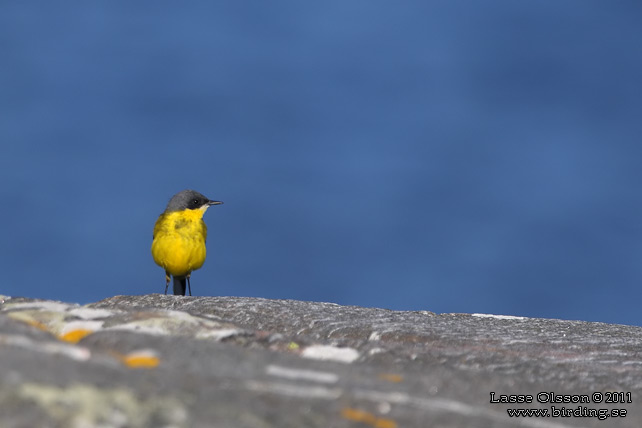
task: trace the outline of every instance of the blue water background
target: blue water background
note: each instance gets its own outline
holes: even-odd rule
[[[212,208],[204,215],[209,228],[208,261],[192,278],[195,295],[229,295],[328,301],[343,304],[441,312],[477,312],[598,321],[642,325],[642,24],[642,3],[579,1],[341,1],[320,2],[278,1],[1,2],[0,7],[0,244],[1,294],[87,303],[114,295],[163,292],[165,275],[149,256],[153,225],[172,193],[191,187],[226,204]]]

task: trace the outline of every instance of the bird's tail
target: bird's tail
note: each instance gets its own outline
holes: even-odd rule
[[[174,276],[173,279],[173,289],[174,295],[182,295],[184,296],[186,292],[186,276]]]

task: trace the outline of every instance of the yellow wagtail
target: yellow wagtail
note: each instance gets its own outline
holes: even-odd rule
[[[190,276],[192,271],[200,268],[204,263],[206,256],[206,247],[207,227],[202,218],[206,210],[212,205],[222,204],[223,202],[210,200],[202,194],[192,190],[183,190],[172,197],[165,210],[159,217],[155,224],[151,249],[155,263],[164,268],[166,275],[166,295],[170,280],[170,275],[173,276],[173,290],[175,295],[185,295],[186,287],[186,281],[191,296]]]

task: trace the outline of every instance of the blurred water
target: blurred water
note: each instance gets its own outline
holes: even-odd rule
[[[640,4],[573,1],[525,3],[492,0],[484,3],[455,1],[389,3],[384,1],[324,2],[208,2],[0,3],[0,173],[2,194],[0,264],[3,273],[2,294],[87,302],[118,294],[162,293],[165,275],[148,254],[154,221],[174,192],[190,187],[226,204],[208,211],[208,261],[192,278],[195,295],[240,295],[330,301],[344,304],[452,312],[484,312],[642,324],[639,312],[642,247],[642,204],[638,194],[642,101]]]

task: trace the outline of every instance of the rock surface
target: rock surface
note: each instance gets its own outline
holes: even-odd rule
[[[429,312],[402,312],[322,303],[250,298],[147,296],[118,296],[85,306],[49,301],[3,297],[0,312],[0,427],[228,427],[277,428],[352,427],[356,428],[447,427],[642,427],[642,328],[622,325],[471,314],[436,314]],[[548,416],[510,417],[508,409],[547,410]],[[529,403],[491,403],[491,392],[495,399],[533,400]]]

